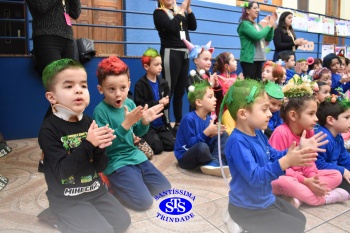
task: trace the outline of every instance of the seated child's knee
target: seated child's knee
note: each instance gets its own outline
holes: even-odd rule
[[[202,154],[203,153],[210,153],[210,149],[208,145],[207,144],[203,142],[199,142],[197,147],[198,151],[198,153]]]
[[[150,195],[144,195],[146,196],[142,196],[142,198],[138,198],[140,199],[134,201],[133,205],[133,209],[140,211],[143,211],[149,209],[150,207],[153,203],[153,197]]]

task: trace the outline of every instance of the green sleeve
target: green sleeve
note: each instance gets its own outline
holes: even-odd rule
[[[268,34],[272,28],[269,26],[267,26],[260,31],[257,30],[251,22],[245,20],[245,21],[242,22],[239,28],[239,33],[242,34],[243,34],[252,41],[256,42],[262,40],[260,39],[266,38]],[[272,39],[271,37],[270,41]]]
[[[268,31],[268,35],[265,37],[265,41],[266,41],[270,42],[274,37],[274,29],[275,28],[271,27],[269,33]]]

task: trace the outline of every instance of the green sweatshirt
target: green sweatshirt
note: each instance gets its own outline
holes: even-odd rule
[[[263,39],[268,42],[272,40],[274,35],[274,30],[271,26],[266,26],[263,30],[260,24],[258,24],[261,29],[259,32],[255,27],[253,23],[247,20],[243,20],[239,25],[237,29],[238,34],[239,34],[241,44],[240,59],[241,62],[253,63],[254,62],[255,50],[255,43]]]
[[[96,106],[94,110],[93,117],[100,128],[108,124],[111,128],[115,130],[116,137],[113,141],[111,146],[107,147],[108,165],[104,172],[105,175],[109,175],[117,169],[127,165],[134,165],[139,164],[147,160],[146,155],[134,145],[133,133],[137,136],[141,137],[148,132],[149,125],[143,125],[141,121],[138,122],[132,126],[129,130],[125,130],[121,125],[124,120],[124,108],[116,108],[108,104],[104,100]],[[127,107],[129,111],[133,110],[136,106],[132,100],[127,98],[123,104]]]

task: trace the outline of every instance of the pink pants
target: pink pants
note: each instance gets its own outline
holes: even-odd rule
[[[307,186],[299,182],[296,178],[289,176],[281,176],[276,180],[272,181],[272,192],[277,195],[281,194],[284,195],[296,198],[301,201],[314,206],[321,205],[325,204],[325,196],[318,196],[313,193]],[[340,172],[336,170],[318,170],[318,176],[321,183],[326,183],[326,187],[332,190],[340,184],[342,180],[342,176]]]

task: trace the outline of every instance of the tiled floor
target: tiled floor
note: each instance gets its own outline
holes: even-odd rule
[[[148,211],[142,212],[129,211],[132,219],[132,223],[127,233],[145,232],[228,232],[225,224],[222,219],[222,215],[228,203],[228,190],[224,183],[223,179],[204,175],[199,172],[190,172],[179,168],[172,152],[167,152],[153,158],[152,161],[166,176],[170,181],[173,188],[185,190],[191,193],[197,197],[193,202],[193,207],[192,211],[194,217],[186,222],[176,223],[171,223],[163,221],[156,217],[159,203],[156,201]],[[37,172],[38,159],[40,158],[40,151],[36,139],[7,141],[13,150],[9,155],[0,159],[0,174],[9,178],[9,184],[0,193],[0,232],[12,233],[23,232],[33,232],[37,233],[42,232],[59,232],[51,227],[39,222],[36,215],[49,205],[45,194],[46,188],[46,184],[42,173]],[[312,233],[333,233],[350,232],[350,200],[344,203],[328,205],[319,207],[312,207],[303,205],[299,208],[307,216],[307,224],[306,231]]]

